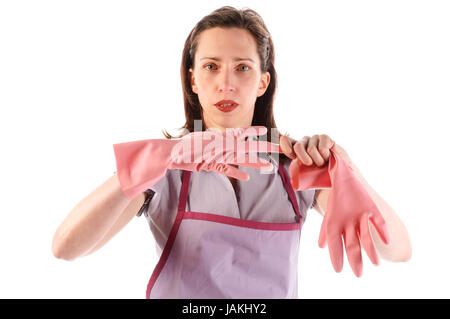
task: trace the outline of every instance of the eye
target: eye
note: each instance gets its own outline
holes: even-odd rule
[[[242,68],[243,67],[248,69],[239,69],[242,71],[249,71],[249,66],[245,65],[241,65],[238,67]],[[214,66],[214,64],[208,64],[203,67],[207,70],[213,70],[207,67],[211,66]]]
[[[208,70],[212,70],[207,68],[208,66],[212,66],[214,64],[207,64],[206,66],[205,64],[205,68]]]

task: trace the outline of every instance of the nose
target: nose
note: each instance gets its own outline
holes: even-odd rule
[[[219,92],[234,92],[235,90],[233,78],[233,71],[228,69],[229,68],[224,68],[218,77],[218,86]]]

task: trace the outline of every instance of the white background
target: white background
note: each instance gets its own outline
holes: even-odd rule
[[[347,151],[373,188],[394,208],[409,230],[413,247],[413,258],[407,263],[383,262],[376,268],[364,254],[364,273],[362,278],[355,278],[346,260],[342,274],[333,272],[327,249],[320,249],[317,244],[322,217],[311,209],[302,232],[299,266],[299,298],[450,298],[450,279],[448,186],[449,131],[447,110],[450,106],[450,3],[445,1],[207,1],[0,1],[0,128],[1,132],[0,294],[0,298],[144,298],[147,282],[157,261],[154,241],[144,218],[136,218],[104,247],[93,255],[70,262],[54,258],[51,251],[52,236],[59,224],[78,202],[113,174],[115,166],[112,144],[148,138],[163,138],[162,128],[174,134],[184,123],[180,73],[181,54],[186,37],[199,19],[221,6],[250,7],[262,16],[273,37],[279,81],[275,104],[275,117],[278,127],[298,140],[305,135],[328,134]]]

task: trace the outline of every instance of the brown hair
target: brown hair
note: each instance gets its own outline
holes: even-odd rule
[[[255,38],[257,45],[257,50],[261,63],[261,73],[270,72],[270,83],[264,94],[256,99],[254,113],[251,126],[263,126],[267,127],[267,141],[272,142],[271,129],[275,129],[280,134],[276,126],[273,113],[273,102],[277,86],[277,74],[274,65],[274,48],[271,36],[263,20],[259,14],[253,10],[247,8],[240,10],[230,6],[224,6],[214,11],[210,14],[202,18],[191,31],[185,42],[180,70],[184,102],[184,107],[186,122],[179,130],[194,132],[194,120],[202,120],[202,130],[205,129],[203,118],[202,109],[197,95],[192,91],[190,79],[189,68],[194,68],[194,59],[198,44],[199,36],[201,32],[214,27],[231,28],[241,28],[249,31]],[[288,159],[282,152],[279,155],[280,162],[283,163]],[[163,131],[164,136],[169,139],[175,138],[164,130]],[[180,135],[174,137],[178,138],[184,136],[184,132]]]

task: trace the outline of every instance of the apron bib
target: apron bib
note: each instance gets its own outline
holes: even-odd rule
[[[206,299],[210,298],[219,299],[246,299],[297,298],[298,255],[301,229],[303,222],[293,188],[283,165],[279,165],[279,172],[296,215],[296,223],[271,223],[246,220],[209,213],[185,211],[191,171],[183,171],[182,184],[179,199],[178,212],[163,251],[148,283],[146,294],[146,298],[192,299],[197,298]],[[291,211],[279,213],[291,214]]]

